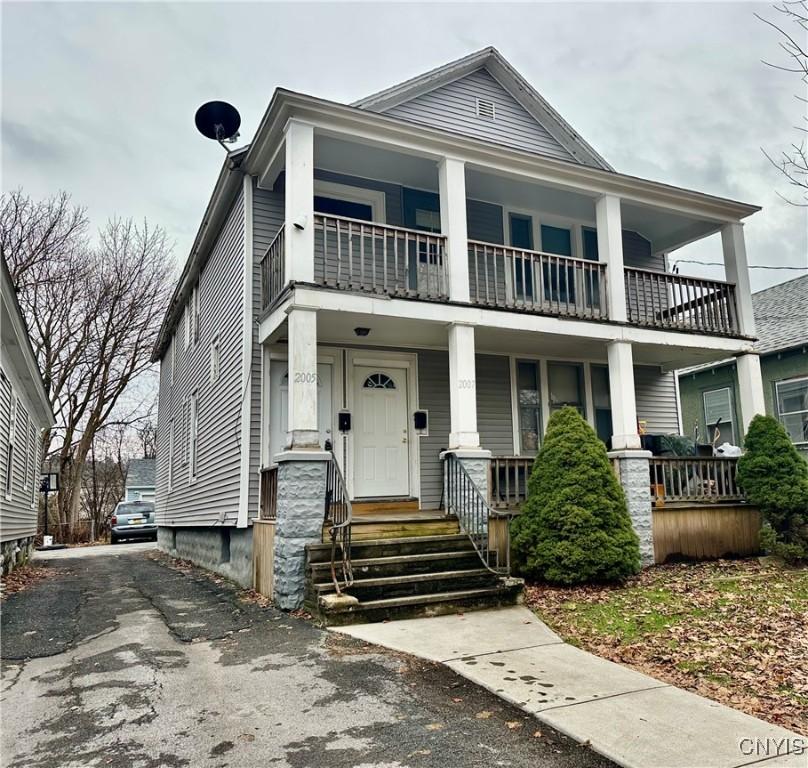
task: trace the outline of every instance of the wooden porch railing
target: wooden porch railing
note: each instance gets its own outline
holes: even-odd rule
[[[265,309],[271,305],[280,294],[284,286],[285,234],[285,227],[281,225],[280,229],[260,261],[262,282],[262,308]]]
[[[259,477],[259,519],[264,520],[275,520],[277,516],[277,480],[278,468],[277,466],[261,469]]]
[[[625,287],[628,319],[630,323],[656,327],[730,335],[738,335],[737,314],[734,285],[723,281],[711,280],[658,271],[630,267],[625,269]]]
[[[534,457],[514,456],[493,456],[490,462],[490,469],[489,488],[492,508],[499,510],[506,510],[517,511],[527,496],[527,486],[534,462]]]
[[[445,236],[416,230],[317,213],[314,218],[315,281],[326,286],[380,294],[427,299],[444,299],[448,297],[448,283],[446,275],[446,261]]]
[[[737,457],[654,457],[649,460],[652,497],[661,503],[739,501],[745,500],[736,480]]]
[[[472,303],[485,306],[519,309],[537,313],[593,319],[604,319],[608,317],[606,298],[606,265],[599,262],[520,249],[471,240],[468,242],[470,295]]]

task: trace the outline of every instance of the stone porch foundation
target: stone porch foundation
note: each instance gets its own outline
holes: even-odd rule
[[[639,538],[641,558],[643,567],[654,564],[653,523],[650,488],[649,459],[652,455],[649,451],[635,450],[611,451],[608,455],[612,461],[625,494],[629,513],[633,527]]]

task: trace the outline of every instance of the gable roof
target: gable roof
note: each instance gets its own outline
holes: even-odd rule
[[[804,275],[752,294],[752,300],[757,333],[759,340],[754,347],[762,354],[770,353],[808,344],[808,316],[805,311],[808,306],[808,275]]]
[[[513,67],[495,47],[488,47],[354,102],[351,106],[371,111],[385,113],[443,87],[480,70],[484,70],[523,108],[531,115],[541,128],[551,135],[571,156],[576,162],[593,167],[608,170],[614,170],[530,84]]]
[[[141,459],[131,459],[127,470],[126,485],[127,488],[151,488],[155,487],[156,466],[156,460],[152,458],[145,458]]]

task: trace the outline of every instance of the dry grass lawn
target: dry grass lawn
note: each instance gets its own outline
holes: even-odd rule
[[[790,569],[752,559],[739,561],[668,565],[649,568],[623,586],[560,588],[532,584],[527,590],[528,603],[548,625],[570,642],[596,654],[808,736],[808,568]]]

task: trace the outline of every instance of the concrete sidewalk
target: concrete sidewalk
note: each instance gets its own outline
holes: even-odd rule
[[[628,768],[739,768],[744,765],[765,768],[806,768],[808,764],[808,738],[804,737],[654,679],[566,644],[523,605],[456,615],[334,628],[339,632],[376,644],[438,662],[536,716],[539,720],[581,742],[588,742],[595,751]]]

